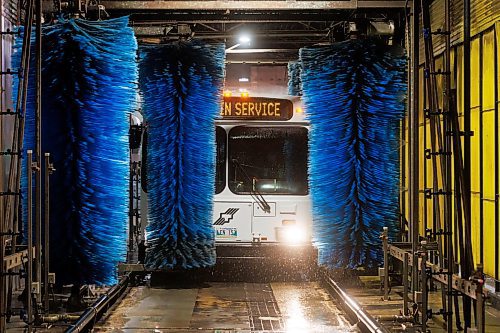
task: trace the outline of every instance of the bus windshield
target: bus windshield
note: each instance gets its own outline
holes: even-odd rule
[[[228,142],[228,156],[229,166],[228,170],[229,188],[235,194],[248,194],[255,192],[270,194],[308,195],[307,165],[308,153],[308,132],[306,128],[297,126],[277,127],[251,127],[239,126],[230,130]]]
[[[224,190],[225,186],[226,171],[225,167],[226,153],[226,132],[222,127],[218,126],[216,128],[216,171],[215,190],[215,194],[219,194]]]

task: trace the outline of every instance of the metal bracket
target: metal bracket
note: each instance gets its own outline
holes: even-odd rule
[[[20,113],[12,111],[11,109],[7,109],[7,111],[2,111],[1,110],[0,115],[17,115]]]
[[[444,229],[440,229],[431,233],[435,236],[439,236],[444,235],[446,236],[454,234],[450,231],[447,231],[449,232],[442,230]]]
[[[425,197],[426,199],[430,199],[433,197],[431,196],[440,195],[452,195],[452,192],[447,192],[442,189],[440,189],[436,192],[433,192],[432,189],[425,189],[424,191]]]
[[[16,232],[12,232],[14,231],[10,230],[7,232],[0,232],[0,236],[15,236],[22,235],[22,233]]]
[[[2,71],[1,70],[0,75],[17,75],[22,76],[22,69],[20,69],[17,71],[12,71],[9,67],[6,71]]]
[[[36,171],[40,170],[40,168],[38,162],[32,162],[31,166],[32,172],[36,172]]]
[[[441,110],[443,109],[439,109],[436,111],[431,111],[431,110],[426,108],[425,110],[424,108],[424,114],[426,119],[430,119],[431,116],[434,116],[447,115],[450,113],[446,111]]]
[[[424,68],[424,77],[426,78],[430,78],[431,75],[451,75],[451,72],[447,71],[443,71],[440,69],[434,72],[431,72],[429,68]]]
[[[440,150],[436,152],[434,152],[430,149],[425,149],[424,154],[425,152],[425,158],[427,159],[431,159],[433,155],[434,156],[440,156],[438,155],[447,156],[451,156],[452,154],[451,152],[447,151]]]
[[[22,272],[2,272],[4,273],[0,273],[0,276],[23,276],[24,273]]]
[[[474,131],[464,132],[466,131],[459,131],[458,134],[460,136],[467,136],[471,137],[474,136]],[[446,135],[451,136],[453,136],[457,133],[454,131],[448,131],[447,130]]]
[[[432,32],[432,35],[451,35],[451,32],[450,31],[446,31],[439,28],[436,31]]]
[[[429,39],[431,35],[449,35],[451,34],[450,31],[444,31],[441,29],[440,28],[435,31],[431,31],[431,29],[429,28],[424,28],[423,31],[423,35],[424,39]]]
[[[21,193],[19,192],[15,192],[8,190],[7,191],[1,192],[0,191],[0,196],[4,196],[15,195],[13,196],[21,195]]]
[[[7,31],[2,31],[1,30],[0,35],[4,36],[2,35],[12,35],[16,36],[20,35],[20,31],[19,30],[15,31],[11,31],[10,29],[5,30]]]
[[[17,151],[15,152],[14,152],[9,149],[5,150],[7,151],[1,152],[0,151],[0,156],[14,156],[21,155],[21,153]]]
[[[441,315],[445,316],[453,314],[454,313],[450,311],[446,311],[443,309],[439,309],[439,311],[437,312],[433,312],[432,309],[428,309],[427,312],[427,316],[430,320],[434,315]]]

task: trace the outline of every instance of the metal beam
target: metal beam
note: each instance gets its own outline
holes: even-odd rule
[[[297,53],[297,49],[228,49],[227,51],[226,49],[226,54],[231,54],[229,53],[236,54],[242,54],[263,53]]]
[[[473,299],[477,299],[477,292],[479,285],[475,281],[462,278],[455,274],[451,275],[452,288],[457,291]],[[426,267],[431,273],[433,279],[442,283],[448,284],[449,275],[447,270],[439,266],[428,261],[426,261]],[[407,256],[408,259],[408,263],[411,267],[414,263],[413,256],[406,250],[390,244],[388,246],[389,254],[403,263]],[[422,269],[422,258],[416,258],[415,264],[418,266],[420,272]],[[486,289],[481,291],[485,294],[482,296],[487,297],[487,293]]]
[[[222,1],[218,0],[200,1],[167,1],[163,0],[157,1],[141,1],[131,0],[119,1],[116,0],[112,1],[101,1],[101,4],[105,6],[106,10],[294,10],[298,9],[305,10],[311,10],[318,9],[322,10],[343,9],[374,8],[404,8],[407,2],[398,0],[372,1],[345,0],[335,1],[292,1],[274,0],[268,1],[244,0],[236,1],[238,0]]]
[[[264,38],[286,38],[309,37],[327,37],[329,31],[314,30],[316,31],[298,30],[275,30],[273,31],[253,33],[251,37],[257,40]],[[158,37],[167,36],[177,40],[178,34],[169,32],[174,28],[170,26],[133,26],[136,37]],[[194,38],[201,39],[224,39],[237,37],[238,33],[230,33],[206,31],[194,31]]]
[[[25,263],[26,262],[26,258],[28,255],[28,251],[26,248],[26,250],[9,255],[5,256],[3,259],[3,267],[4,271],[8,271],[8,270],[21,266],[23,263],[23,259]],[[36,258],[36,254],[35,247],[32,247],[32,256]]]

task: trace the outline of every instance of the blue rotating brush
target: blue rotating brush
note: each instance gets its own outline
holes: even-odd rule
[[[146,264],[149,269],[184,269],[213,266],[215,262],[214,232],[212,226],[212,203],[215,185],[215,126],[214,122],[220,111],[222,85],[224,72],[225,49],[223,44],[209,45],[196,41],[190,41],[158,46],[146,46],[141,49],[140,76],[140,84],[143,100],[143,108],[148,129],[147,168],[149,221],[147,232],[148,250],[146,256]]]
[[[128,139],[128,115],[136,108],[137,88],[136,40],[126,17],[104,21],[94,22],[77,19],[61,20],[56,24],[43,27],[42,88],[42,152],[49,152],[56,171],[51,177],[50,209],[51,271],[56,272],[58,284],[81,283],[114,284],[117,278],[116,265],[125,259],[126,247],[126,231],[128,216],[128,180],[129,176]],[[27,108],[25,141],[24,150],[33,149],[34,100],[30,99]],[[30,80],[29,96],[34,96],[34,81]],[[16,52],[13,59],[20,55]]]
[[[397,233],[398,216],[399,166],[399,124],[405,111],[404,94],[406,90],[405,59],[377,40],[352,40],[331,45],[305,48],[299,53],[303,71],[301,76],[304,102],[311,125],[310,138],[310,185],[313,208],[314,236],[320,251],[320,264],[341,268],[376,267],[381,261],[381,243],[378,236],[384,226],[388,226],[392,237]]]

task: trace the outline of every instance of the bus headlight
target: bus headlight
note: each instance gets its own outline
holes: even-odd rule
[[[306,240],[307,233],[305,229],[300,227],[296,225],[291,225],[287,226],[284,226],[281,231],[282,233],[282,240],[286,243],[292,245],[300,244],[305,242]]]

